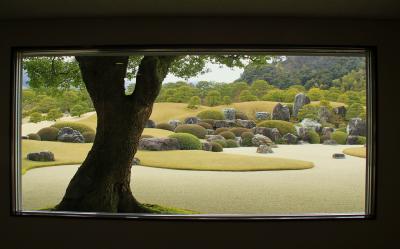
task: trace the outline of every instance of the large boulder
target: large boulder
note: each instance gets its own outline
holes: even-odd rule
[[[310,98],[308,97],[303,93],[300,93],[295,96],[293,107],[293,111],[292,115],[295,117],[297,117],[297,115],[300,109],[305,105],[310,103]]]
[[[236,122],[236,126],[251,129],[255,127],[256,127],[256,123],[252,120],[246,120],[236,119],[235,124]]]
[[[235,121],[233,120],[215,120],[213,125],[214,129],[221,128],[230,128],[235,127],[237,126]]]
[[[273,152],[270,146],[266,145],[260,145],[257,149],[257,151],[255,152],[264,154],[269,153],[273,153]]]
[[[319,119],[320,122],[324,123],[328,122],[328,121],[330,118],[332,114],[328,107],[324,106],[321,106],[318,111],[318,115]]]
[[[334,128],[330,127],[323,127],[321,133],[321,141],[324,142],[325,140],[329,140],[331,139],[331,135],[334,131]]]
[[[301,126],[307,129],[312,129],[317,132],[320,132],[321,130],[322,125],[318,122],[312,119],[306,118],[302,120],[300,124],[301,124]]]
[[[57,140],[62,142],[79,143],[84,143],[85,141],[85,140],[83,136],[80,132],[69,127],[64,127],[60,129],[59,132],[57,136]]]
[[[183,123],[179,120],[169,120],[168,123],[173,129],[174,130],[177,126],[182,124]]]
[[[256,112],[255,115],[256,120],[267,120],[271,119],[271,113],[267,112]]]
[[[202,150],[207,151],[212,151],[212,146],[211,142],[205,141],[206,142],[202,142]]]
[[[350,145],[354,145],[359,144],[358,137],[358,136],[353,135],[349,135],[346,140],[346,144]]]
[[[334,153],[332,156],[333,159],[345,159],[345,155],[342,153]]]
[[[266,136],[259,134],[255,134],[253,138],[252,139],[252,144],[256,146],[264,145],[268,145],[269,146],[273,143],[271,139]]]
[[[145,128],[156,128],[156,124],[152,119],[151,121],[150,119],[146,121]]]
[[[225,140],[225,138],[223,136],[219,135],[206,135],[205,137],[208,142],[212,142],[218,140]]]
[[[295,135],[290,133],[288,133],[286,134],[282,137],[282,139],[286,144],[297,144],[298,142],[298,137]]]
[[[333,112],[337,115],[338,115],[344,118],[346,115],[346,111],[347,111],[345,106],[341,106],[333,108]]]
[[[274,142],[278,141],[281,137],[281,135],[278,129],[276,128],[258,127],[254,127],[252,130],[254,134],[260,134],[265,136],[269,138]]]
[[[290,117],[290,112],[289,108],[285,105],[280,104],[282,103],[277,103],[279,104],[276,104],[273,110],[272,119],[276,120],[280,120],[289,121]]]
[[[347,132],[349,135],[360,136],[366,136],[367,131],[366,122],[360,118],[352,118],[351,120],[350,118],[347,128]]]
[[[299,126],[295,126],[296,131],[297,135],[300,140],[306,140],[307,136],[307,129],[305,127]]]
[[[49,151],[40,151],[42,152],[38,152],[28,153],[27,155],[27,159],[33,161],[45,161],[43,162],[50,161],[55,161],[55,158],[53,153]]]
[[[138,149],[141,150],[159,151],[172,150],[179,150],[180,146],[178,140],[175,138],[142,138],[141,140],[140,138]]]
[[[236,116],[236,110],[233,108],[227,108],[223,109],[223,112],[225,120],[235,120]]]
[[[189,117],[184,120],[184,124],[198,124],[200,121],[201,120],[197,117]]]

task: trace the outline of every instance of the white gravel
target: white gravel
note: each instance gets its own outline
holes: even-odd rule
[[[280,145],[273,153],[264,155],[255,153],[256,148],[242,148],[224,149],[225,153],[236,153],[270,157],[282,157],[305,160],[314,162],[315,167],[311,169],[280,171],[232,172],[196,171],[162,169],[138,166],[133,168],[132,181],[132,186],[136,197],[140,202],[157,204],[194,210],[205,213],[244,214],[277,214],[344,213],[363,213],[365,202],[365,185],[366,163],[365,159],[346,155],[346,159],[332,159],[332,153],[340,153],[344,148],[353,147],[346,145]],[[60,201],[68,183],[78,166],[56,166],[58,167],[41,168],[28,171],[23,177],[23,209],[29,210],[53,206]]]

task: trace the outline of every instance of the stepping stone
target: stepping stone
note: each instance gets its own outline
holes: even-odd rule
[[[345,159],[345,154],[341,153],[334,153],[332,156],[332,158],[337,159]]]

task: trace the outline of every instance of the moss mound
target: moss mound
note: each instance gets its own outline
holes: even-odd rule
[[[174,131],[174,127],[171,125],[167,123],[160,123],[156,125],[156,128],[165,130]]]
[[[340,131],[334,131],[331,135],[331,139],[335,141],[339,144],[346,144],[347,136],[348,136],[347,133]]]
[[[224,118],[224,116],[222,112],[217,110],[205,110],[198,113],[197,116],[198,117],[202,119],[206,119],[223,120]]]
[[[191,134],[187,133],[176,133],[178,134],[173,134],[168,137],[173,138],[174,138],[178,140],[180,147],[183,150],[201,150],[202,148],[201,141],[195,136]]]
[[[262,122],[257,125],[258,127],[277,128],[282,136],[288,133],[296,134],[296,130],[294,125],[291,123],[286,121],[280,120],[267,120]]]
[[[235,139],[235,137],[236,137],[234,133],[230,131],[224,131],[218,134],[220,135],[226,139]]]
[[[52,127],[41,128],[37,133],[37,135],[39,135],[42,141],[56,141],[58,136],[59,130],[58,128]]]
[[[178,125],[175,129],[175,133],[188,133],[193,135],[197,137],[202,139],[206,137],[207,132],[205,128],[199,125],[195,124],[181,124],[183,125]]]

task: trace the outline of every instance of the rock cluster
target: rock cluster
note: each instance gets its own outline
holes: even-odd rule
[[[273,109],[272,119],[276,120],[280,120],[289,121],[290,119],[290,112],[289,108],[285,105],[283,105],[280,103],[277,103]]]
[[[55,158],[53,153],[49,151],[43,151],[41,152],[28,153],[27,155],[27,159],[33,161],[55,161]]]
[[[180,146],[178,140],[174,138],[142,138],[141,140],[140,138],[138,149],[143,150],[157,151],[174,150],[179,150]]]
[[[59,132],[57,138],[58,141],[63,142],[79,143],[83,143],[85,142],[84,138],[80,132],[69,127],[64,127],[59,130]]]

